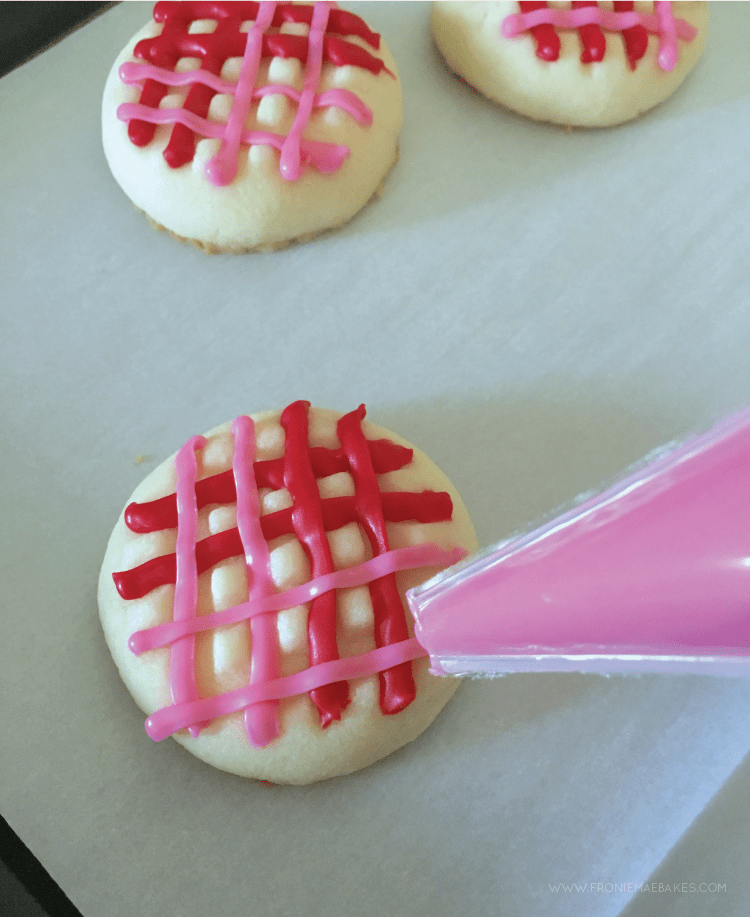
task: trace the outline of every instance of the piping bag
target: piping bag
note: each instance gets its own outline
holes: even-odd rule
[[[415,622],[415,636],[429,656],[434,675],[499,675],[512,672],[672,673],[749,676],[749,413],[747,409],[724,420],[708,432],[651,454],[616,484],[527,533],[499,543],[463,561],[406,594]]]

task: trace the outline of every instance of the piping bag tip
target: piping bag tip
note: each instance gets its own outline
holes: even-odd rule
[[[674,673],[749,677],[749,412],[747,408],[722,421],[710,431],[653,453],[615,484],[542,525],[483,550],[406,593],[415,624],[415,636],[430,657],[431,673],[443,675],[497,675],[516,672]]]

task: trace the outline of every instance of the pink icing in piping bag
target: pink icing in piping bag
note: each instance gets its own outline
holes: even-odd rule
[[[726,420],[708,432],[652,458],[617,484],[524,536],[498,544],[406,593],[416,623],[415,636],[429,654],[433,673],[491,675],[512,672],[570,671],[612,673],[666,672],[744,676],[749,674],[749,414],[747,410]]]

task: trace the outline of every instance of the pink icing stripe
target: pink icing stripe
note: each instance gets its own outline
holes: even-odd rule
[[[303,585],[265,598],[256,603],[250,601],[223,611],[199,617],[189,621],[171,622],[135,632],[129,640],[129,647],[134,654],[139,655],[145,651],[165,646],[185,636],[250,619],[257,616],[298,606],[327,591],[364,585],[380,577],[404,570],[428,566],[450,566],[465,557],[467,552],[460,548],[444,550],[431,543],[391,550],[358,565],[318,577]]]
[[[149,716],[145,724],[147,734],[155,741],[160,741],[178,731],[187,727],[242,710],[253,704],[307,693],[328,684],[368,676],[402,663],[411,661],[425,655],[425,651],[414,637],[360,655],[318,664],[301,672],[276,679],[270,682],[260,682],[221,695],[190,701],[162,709]]]
[[[174,72],[166,71],[149,64],[129,62],[122,65],[119,71],[120,79],[127,84],[137,84],[149,79],[153,79],[166,85],[178,87],[200,83],[221,94],[232,94],[235,90],[235,84],[204,70],[195,70],[187,72]],[[333,88],[314,96],[313,105],[314,109],[336,107],[344,111],[356,120],[359,125],[367,127],[372,124],[372,111],[351,91],[339,88]],[[270,84],[253,89],[252,101],[256,101],[268,95],[282,95],[299,105],[301,97],[301,92],[286,84]]]
[[[198,514],[195,487],[197,476],[196,450],[203,448],[207,442],[204,437],[194,436],[180,449],[175,459],[178,518],[176,556],[177,567],[173,614],[175,621],[195,621],[197,610],[198,575],[195,554]],[[196,700],[198,696],[195,677],[195,636],[189,635],[176,640],[171,649],[168,672],[170,691],[174,703],[179,704]],[[198,723],[191,725],[191,735],[197,736],[201,727]]]
[[[231,183],[237,172],[242,130],[251,106],[253,90],[257,77],[262,54],[263,36],[272,23],[276,7],[276,2],[262,2],[259,6],[258,16],[249,31],[240,74],[220,150],[206,165],[205,170],[208,178],[215,186],[223,186]]]
[[[655,2],[655,11],[661,27],[660,36],[660,46],[658,54],[658,63],[663,70],[670,71],[675,67],[678,58],[677,35],[676,23],[673,16],[670,2]]]
[[[319,82],[323,60],[323,43],[329,16],[329,5],[325,3],[315,3],[308,38],[308,50],[302,96],[296,112],[294,122],[282,147],[280,159],[280,170],[283,177],[288,180],[297,180],[301,171],[301,144],[304,131],[311,116],[316,89]]]
[[[117,110],[117,116],[122,122],[134,119],[160,124],[168,124],[181,123],[195,133],[208,138],[222,139],[224,128],[222,124],[209,121],[182,109],[153,109],[138,103],[122,103]],[[329,173],[337,170],[349,154],[349,149],[345,146],[303,139],[301,143],[301,149],[304,161],[323,173]],[[241,142],[250,145],[255,144],[272,146],[281,151],[285,138],[279,135],[262,131],[243,130],[241,134]]]
[[[240,416],[234,420],[231,428],[235,442],[233,469],[237,498],[237,525],[245,555],[249,589],[249,603],[254,604],[274,592],[269,549],[260,527],[260,501],[254,471],[254,464],[256,444],[254,423],[249,416]],[[275,679],[279,674],[279,667],[276,616],[269,614],[255,617],[250,621],[251,637],[251,668],[250,683]],[[279,726],[276,702],[268,701],[245,709],[245,730],[249,741],[256,747],[263,747],[279,735]]]
[[[372,125],[373,117],[372,110],[361,101],[354,93],[346,89],[334,88],[313,96],[313,109],[332,107],[337,107],[349,114],[361,126],[368,127]],[[301,93],[289,86],[282,84],[273,84],[261,87],[255,91],[254,96],[261,97],[274,94],[281,94],[300,105]]]
[[[658,63],[663,70],[672,70],[677,62],[677,37],[689,42],[697,36],[697,29],[685,20],[674,18],[670,2],[656,2],[656,15],[648,15],[637,11],[619,12],[602,9],[598,6],[569,9],[540,8],[526,13],[511,14],[504,19],[501,25],[501,34],[507,38],[515,38],[537,25],[548,24],[561,29],[576,29],[593,23],[608,31],[622,32],[640,24],[647,32],[659,36],[660,44]]]

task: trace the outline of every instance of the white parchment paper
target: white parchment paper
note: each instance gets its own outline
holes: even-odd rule
[[[467,683],[429,731],[402,752],[352,777],[306,788],[269,788],[214,771],[171,742],[153,744],[109,657],[96,619],[96,581],[107,538],[132,489],[151,468],[192,436],[241,413],[281,406],[298,397],[346,411],[364,401],[372,419],[418,444],[446,470],[465,498],[483,545],[499,539],[617,473],[662,443],[704,427],[748,402],[749,234],[749,6],[713,2],[708,47],[697,70],[671,100],[635,123],[611,131],[567,131],[527,122],[482,99],[445,70],[430,43],[428,3],[348,3],[384,36],[401,68],[407,113],[400,158],[382,197],[342,231],[289,251],[251,256],[207,256],[152,230],[110,178],[98,138],[101,90],[112,59],[150,15],[150,5],[124,3],[0,81],[0,258],[1,474],[0,810],[86,916],[98,915],[449,915],[619,915],[645,901],[694,913],[737,914],[749,891],[697,866],[685,880],[727,885],[723,893],[661,895],[641,890],[748,751],[748,684],[703,678],[525,675]],[[735,865],[738,854],[715,818],[707,831],[720,862]]]

